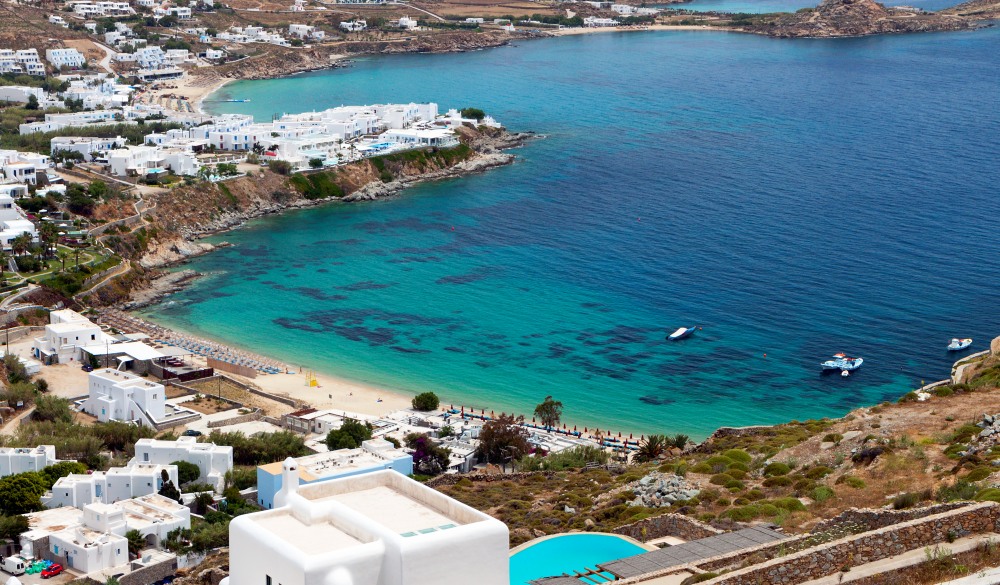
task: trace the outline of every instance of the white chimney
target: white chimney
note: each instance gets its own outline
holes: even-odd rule
[[[282,487],[275,496],[274,501],[274,507],[279,508],[285,506],[289,495],[296,492],[299,485],[299,480],[298,465],[294,458],[289,457],[283,462],[282,481]]]

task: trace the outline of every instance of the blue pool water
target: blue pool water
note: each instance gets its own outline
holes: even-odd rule
[[[270,120],[271,113],[367,103],[434,100],[446,107],[480,106],[511,127],[546,134],[518,151],[519,163],[486,174],[419,186],[392,200],[315,208],[266,218],[218,238],[234,245],[191,262],[191,267],[209,275],[149,313],[169,325],[274,355],[290,363],[409,393],[433,390],[447,403],[529,413],[548,394],[563,402],[569,424],[703,437],[719,426],[761,424],[843,414],[853,407],[898,398],[921,382],[945,378],[956,356],[945,351],[949,337],[973,337],[978,351],[1000,332],[1000,269],[996,222],[1000,214],[1000,79],[1000,27],[981,31],[829,40],[781,40],[708,31],[580,35],[463,54],[389,56],[359,60],[350,68],[272,80],[235,83],[220,95],[252,98],[252,103],[212,105]],[[864,357],[866,365],[848,378],[820,375],[819,363],[838,350]],[[688,340],[668,344],[665,333],[690,324],[704,327]]]
[[[597,564],[611,561],[647,552],[647,550],[628,540],[618,536],[602,534],[561,534],[560,535],[540,541],[512,555],[510,559],[510,585],[526,585],[529,581],[544,577],[555,576],[575,571],[584,572],[586,568],[596,569]]]

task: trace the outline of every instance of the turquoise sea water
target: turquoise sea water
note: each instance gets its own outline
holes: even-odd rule
[[[190,266],[210,275],[149,313],[165,323],[359,381],[412,392],[434,390],[449,403],[528,412],[549,393],[563,402],[571,424],[704,436],[720,425],[758,424],[841,414],[856,406],[894,399],[921,382],[945,378],[955,357],[943,349],[951,336],[974,337],[976,351],[1000,332],[996,226],[1000,177],[1000,29],[966,33],[791,41],[725,33],[657,32],[566,37],[465,54],[389,56],[359,60],[349,69],[228,85],[222,97],[251,98],[247,104],[211,104],[223,111],[270,115],[349,104],[433,100],[445,107],[482,106],[510,127],[546,135],[518,151],[519,163],[478,176],[420,186],[393,200],[316,208],[263,219],[222,237],[235,245],[195,260]],[[820,375],[818,363],[839,350],[865,357],[865,367],[848,378]],[[664,334],[686,324],[704,327],[688,340],[668,344]]]
[[[603,534],[562,534],[538,542],[512,555],[510,559],[510,585],[527,585],[531,580],[568,573],[572,575],[574,571],[584,572],[586,568],[595,568],[599,564],[647,552],[644,548],[619,536]]]

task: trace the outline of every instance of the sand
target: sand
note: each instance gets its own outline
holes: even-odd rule
[[[723,27],[703,25],[646,25],[641,26],[601,27],[593,27],[565,28],[552,31],[556,36],[578,35],[585,34],[635,32],[650,31],[733,31],[737,30],[727,27]]]
[[[211,74],[195,76],[186,71],[181,78],[153,83],[135,94],[135,101],[138,102],[163,105],[176,111],[187,112],[186,108],[182,109],[181,103],[186,102],[194,113],[201,113],[201,105],[203,100],[232,80]]]

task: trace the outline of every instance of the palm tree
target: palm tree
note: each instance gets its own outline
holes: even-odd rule
[[[75,255],[75,264],[76,268],[79,268],[79,256],[81,251],[82,250],[78,247],[74,249]]]
[[[22,255],[27,252],[31,244],[31,235],[26,232],[13,238],[11,242],[12,251],[16,255]]]
[[[43,222],[39,228],[39,237],[43,245],[43,256],[48,257],[51,250],[50,249],[52,243],[58,239],[58,229],[52,222]]]
[[[10,256],[6,251],[0,250],[0,281],[5,281],[4,272],[9,261]]]
[[[643,462],[648,461],[653,461],[657,459],[666,452],[667,444],[667,438],[663,435],[650,435],[640,446],[636,454],[636,459]]]
[[[126,532],[125,537],[128,542],[129,553],[135,557],[138,558],[142,549],[145,545],[145,540],[141,533],[137,530],[133,529]]]
[[[65,264],[67,259],[69,259],[70,255],[67,251],[58,251],[58,257],[61,262],[61,271],[65,272]]]

